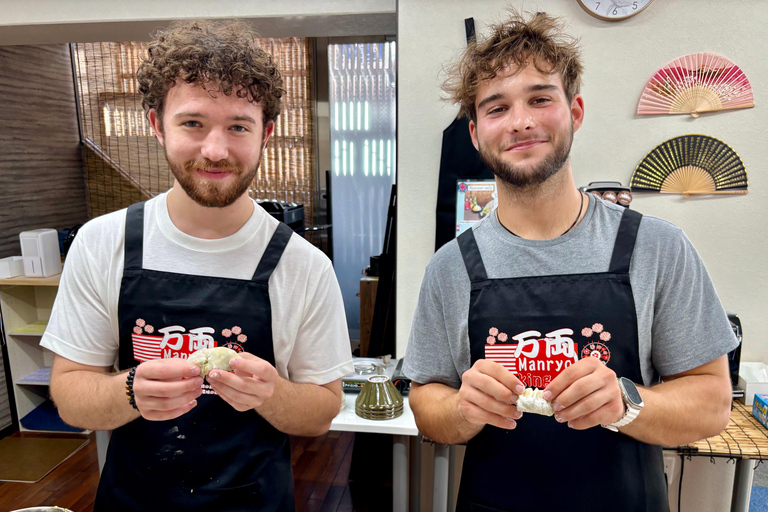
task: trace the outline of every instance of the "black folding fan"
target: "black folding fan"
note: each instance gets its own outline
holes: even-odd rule
[[[704,135],[691,134],[672,138],[657,146],[642,159],[631,177],[630,184],[632,191],[655,191],[665,193],[677,193],[689,198],[692,194],[746,194],[748,186],[747,174],[742,160],[732,148],[720,140]]]

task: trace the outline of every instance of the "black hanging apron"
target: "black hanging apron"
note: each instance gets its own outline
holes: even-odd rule
[[[472,285],[468,326],[472,364],[483,358],[497,361],[515,373],[529,387],[542,388],[564,369],[584,357],[597,357],[619,375],[641,383],[636,314],[629,276],[629,266],[641,217],[637,212],[625,210],[620,224],[609,269],[603,273],[496,279],[488,278],[471,229],[457,238]],[[515,430],[504,430],[488,425],[467,444],[457,508],[461,511],[586,511],[593,512],[668,511],[668,506],[661,448],[636,441],[628,436],[597,427],[582,431],[573,430],[549,417],[528,413],[519,420]]]
[[[169,421],[150,421],[140,418],[113,431],[94,509],[102,512],[134,511],[294,511],[293,481],[289,437],[277,430],[253,410],[238,413],[206,384],[197,406],[185,415]],[[129,207],[126,220],[125,263],[118,308],[120,336],[119,368],[126,369],[146,360],[174,357],[186,358],[196,349],[223,346],[246,351],[274,364],[268,280],[293,232],[281,222],[272,238],[251,280],[244,280],[188,275],[142,269],[144,212],[142,202]]]
[[[456,238],[456,212],[457,186],[459,180],[486,179],[494,179],[494,174],[482,161],[472,142],[469,129],[469,121],[465,116],[454,120],[443,132],[436,210],[436,222],[435,251],[448,242]]]

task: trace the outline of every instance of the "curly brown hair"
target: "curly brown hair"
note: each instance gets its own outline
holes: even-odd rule
[[[493,26],[491,35],[481,42],[470,42],[460,59],[445,69],[446,77],[442,88],[448,95],[447,99],[460,105],[459,116],[465,116],[476,122],[477,118],[475,103],[478,85],[483,81],[491,80],[512,64],[519,70],[532,63],[541,74],[560,74],[569,103],[580,90],[582,66],[578,41],[564,33],[564,22],[560,19],[543,13],[527,14],[527,18],[513,9],[509,9],[510,18]]]
[[[162,121],[163,103],[168,92],[178,80],[201,86],[212,94],[219,93],[237,96],[262,105],[264,126],[277,118],[281,109],[281,99],[285,92],[282,77],[271,56],[256,44],[256,33],[248,24],[235,20],[199,20],[172,23],[167,29],[158,31],[139,67],[137,77],[145,111],[155,109]]]

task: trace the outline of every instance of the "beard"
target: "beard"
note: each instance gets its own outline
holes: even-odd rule
[[[166,159],[173,174],[186,194],[199,205],[212,208],[223,208],[232,204],[247,191],[257,173],[260,163],[260,158],[253,167],[244,171],[241,165],[231,163],[225,160],[213,162],[207,159],[186,161],[182,164],[171,159],[164,148]],[[233,174],[235,178],[234,183],[222,183],[217,180],[211,180],[196,178],[195,175],[199,170],[208,171],[215,168]]]
[[[517,189],[535,188],[544,183],[560,171],[568,160],[573,139],[573,123],[571,122],[570,130],[561,137],[559,142],[555,143],[554,150],[537,164],[512,164],[503,160],[496,154],[491,152],[478,140],[478,149],[481,160],[501,181]]]

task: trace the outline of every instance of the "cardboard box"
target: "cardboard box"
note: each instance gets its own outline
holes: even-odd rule
[[[768,427],[768,394],[759,394],[754,396],[754,401],[752,411],[753,416],[759,420],[767,429]]]
[[[741,362],[739,369],[739,387],[744,390],[744,395],[743,400],[746,406],[752,405],[756,394],[764,394],[768,395],[768,365],[760,362]]]

